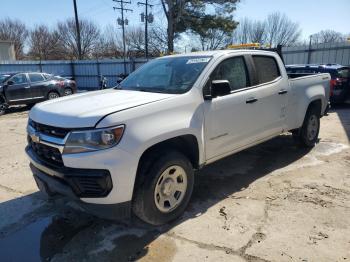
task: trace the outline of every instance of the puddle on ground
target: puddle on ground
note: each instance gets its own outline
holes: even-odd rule
[[[40,250],[41,236],[44,230],[48,227],[51,222],[51,218],[45,218],[35,222],[7,237],[0,239],[0,261],[26,261],[28,262],[33,261],[41,261]]]
[[[47,217],[41,218],[9,235],[0,238],[0,261],[24,261],[28,262],[35,261],[48,261],[56,254],[61,252],[66,244],[78,233],[92,224],[92,220],[77,216],[71,217],[51,216]]]

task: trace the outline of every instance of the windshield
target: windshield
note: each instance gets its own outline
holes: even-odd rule
[[[126,78],[117,88],[125,90],[132,90],[148,92],[155,92],[166,93],[181,94],[186,92],[192,88],[192,86],[212,57],[206,56],[189,56],[187,57],[170,57],[152,60]]]
[[[6,81],[10,76],[11,75],[5,74],[1,75],[0,76],[0,83],[2,83]]]

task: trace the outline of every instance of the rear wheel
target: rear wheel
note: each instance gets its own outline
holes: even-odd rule
[[[66,96],[74,94],[73,93],[73,92],[71,88],[66,88],[64,91],[64,95]]]
[[[182,154],[176,151],[172,151],[164,154],[158,154],[159,158],[154,158],[149,166],[146,162],[141,164],[137,179],[135,186],[135,190],[133,202],[133,213],[142,220],[153,225],[161,225],[176,219],[181,216],[188,204],[192,193],[194,180],[194,175],[192,166],[189,160]],[[147,163],[152,159],[148,158]]]
[[[48,100],[50,100],[55,99],[60,97],[58,93],[53,91],[52,91],[50,92],[49,92],[48,96]]]
[[[303,124],[301,128],[293,132],[293,136],[302,146],[307,147],[314,147],[318,139],[319,132],[320,128],[320,114],[317,109],[316,107],[313,107],[309,108],[306,114]]]

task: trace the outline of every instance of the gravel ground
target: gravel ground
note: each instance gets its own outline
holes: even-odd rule
[[[38,192],[30,172],[24,150],[26,142],[25,127],[27,119],[27,108],[17,108],[8,114],[0,117],[0,210],[0,261],[204,261],[350,261],[350,105],[334,110],[321,121],[320,141],[314,149],[310,150],[301,149],[295,146],[290,135],[283,135],[270,141],[222,160],[205,168],[197,173],[194,193],[189,207],[181,219],[169,225],[159,228],[150,227],[134,219],[118,223],[98,219],[78,210],[76,204],[62,199],[48,201]]]

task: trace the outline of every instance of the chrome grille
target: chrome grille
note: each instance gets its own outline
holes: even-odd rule
[[[47,135],[59,138],[65,138],[65,137],[71,130],[69,129],[57,127],[50,126],[38,123],[32,120],[29,120],[29,125],[33,127],[36,131],[44,134]]]

